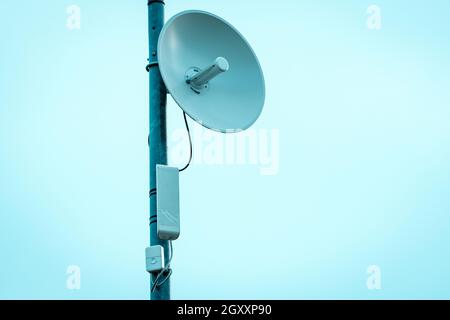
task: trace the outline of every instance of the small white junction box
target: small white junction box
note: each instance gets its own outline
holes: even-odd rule
[[[146,269],[149,273],[161,271],[165,266],[163,246],[158,245],[154,246],[153,246],[146,248],[145,252],[146,256]]]
[[[157,213],[157,233],[160,240],[177,240],[180,234],[180,217],[179,194],[179,169],[163,165],[156,165]]]

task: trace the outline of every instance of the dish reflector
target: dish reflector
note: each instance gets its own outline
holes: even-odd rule
[[[158,59],[161,75],[169,92],[180,107],[193,119],[207,128],[222,132],[234,132],[244,130],[251,126],[258,118],[262,110],[265,99],[265,87],[263,73],[257,58],[251,47],[242,35],[230,24],[213,14],[201,11],[184,11],[171,18],[165,25],[159,37],[158,50]]]

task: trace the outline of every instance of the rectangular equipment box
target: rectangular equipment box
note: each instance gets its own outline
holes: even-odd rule
[[[163,165],[156,165],[156,172],[157,194],[157,233],[160,240],[177,240],[180,234],[180,218],[179,195],[179,172],[178,168],[171,167]]]
[[[153,246],[146,248],[145,252],[146,256],[146,269],[149,273],[161,271],[165,266],[163,246],[158,245],[154,246]]]

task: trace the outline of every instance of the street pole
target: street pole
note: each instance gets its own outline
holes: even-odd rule
[[[167,90],[161,76],[157,59],[157,48],[159,35],[164,24],[164,0],[147,0],[148,4],[148,23],[149,45],[149,63],[147,67],[149,74],[149,128],[150,132],[148,140],[149,148],[149,164],[150,186],[150,246],[161,245],[164,249],[165,261],[169,261],[169,242],[158,239],[156,217],[157,210],[156,187],[156,164],[167,164],[167,145],[166,122],[166,112]],[[150,296],[151,300],[170,300],[170,278],[160,286],[157,286]],[[151,274],[150,290],[156,278],[157,274]]]

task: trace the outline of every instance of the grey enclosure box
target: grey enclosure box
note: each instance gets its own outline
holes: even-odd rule
[[[145,252],[146,256],[146,269],[149,273],[161,271],[165,266],[163,246],[158,245],[154,246],[153,246],[146,248]]]
[[[157,165],[156,170],[157,196],[157,233],[160,240],[177,240],[180,234],[180,218],[179,195],[179,172],[178,168],[161,165]]]

